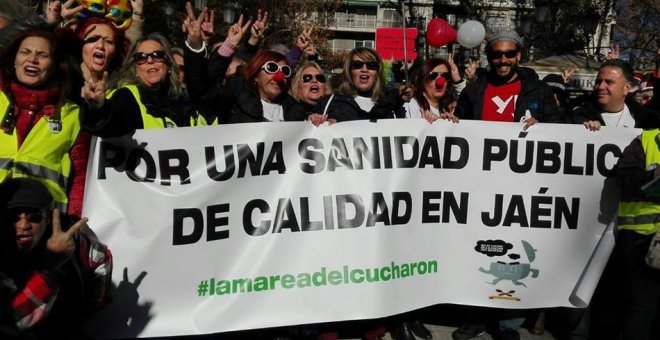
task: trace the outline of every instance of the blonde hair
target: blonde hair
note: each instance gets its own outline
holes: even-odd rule
[[[164,62],[168,67],[168,75],[167,80],[169,83],[168,94],[168,98],[173,99],[177,99],[181,97],[182,93],[182,84],[179,82],[178,77],[179,69],[173,58],[172,49],[167,39],[159,33],[152,33],[147,36],[138,39],[133,45],[120,70],[118,83],[119,87],[130,85],[136,85],[141,84],[141,82],[137,75],[136,68],[136,63],[133,57],[141,43],[148,41],[153,41],[157,42],[162,46],[166,54]]]
[[[385,91],[385,81],[383,61],[382,60],[375,50],[365,47],[360,47],[352,50],[345,59],[340,83],[336,92],[339,94],[353,97],[357,95],[357,90],[353,81],[352,74],[351,63],[354,57],[357,57],[366,62],[376,62],[380,65],[376,76],[376,80],[373,86],[371,99],[375,102],[381,97]]]
[[[300,101],[301,99],[299,85],[301,81],[303,75],[303,71],[308,68],[311,67],[317,70],[320,74],[324,74],[324,70],[315,62],[311,61],[307,61],[300,64],[292,80],[291,86],[290,93],[296,100]],[[329,85],[326,81],[326,92]]]

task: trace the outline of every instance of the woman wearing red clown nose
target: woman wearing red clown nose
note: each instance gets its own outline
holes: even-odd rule
[[[258,122],[303,121],[306,117],[305,109],[293,97],[288,94],[288,81],[294,71],[287,65],[284,55],[273,51],[261,51],[243,68],[242,75],[234,78],[229,81],[227,102],[231,104],[230,123]]]
[[[430,59],[425,62],[414,78],[413,82],[415,90],[413,98],[409,103],[405,104],[407,118],[423,118],[431,123],[438,119],[445,119],[457,123],[459,119],[451,113],[450,105],[455,99],[455,92],[450,63],[443,59]]]

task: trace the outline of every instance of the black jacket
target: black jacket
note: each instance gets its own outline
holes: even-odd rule
[[[239,76],[230,80],[227,87],[229,96],[220,100],[229,104],[231,108],[230,119],[230,123],[261,122],[266,121],[263,115],[263,107],[257,90],[247,82],[244,78]],[[285,121],[304,121],[307,116],[305,109],[298,101],[287,93],[284,92],[274,100],[274,103],[282,105]]]
[[[557,106],[551,89],[546,84],[539,80],[538,76],[534,70],[523,67],[518,67],[517,73],[521,83],[521,90],[516,101],[514,116],[514,122],[518,122],[525,116],[527,109],[539,122],[556,123],[567,123],[566,118],[562,115]],[[482,115],[483,104],[486,88],[493,74],[491,73],[481,75],[461,92],[455,114],[461,119],[482,120]]]
[[[405,109],[403,106],[403,101],[400,96],[397,89],[390,89],[376,102],[374,106],[369,112],[362,110],[355,100],[353,96],[335,94],[332,98],[327,113],[329,118],[334,118],[339,122],[343,121],[360,120],[372,120],[396,118],[405,118]]]

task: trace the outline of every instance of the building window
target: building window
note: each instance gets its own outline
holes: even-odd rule
[[[401,16],[397,13],[395,9],[383,9],[382,12],[383,14],[382,21],[379,26],[382,27],[400,27],[401,25]]]
[[[355,47],[363,47],[374,48],[374,41],[372,40],[356,40],[355,43]]]

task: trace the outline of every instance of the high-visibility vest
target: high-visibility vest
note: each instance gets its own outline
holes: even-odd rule
[[[143,124],[144,129],[149,129],[170,128],[177,127],[174,121],[167,117],[156,117],[149,114],[146,107],[141,100],[141,98],[138,87],[134,85],[127,85],[123,87],[128,89],[133,95],[137,102],[139,106],[142,118]],[[201,114],[197,113],[194,116],[190,118],[190,126],[204,126],[208,125],[204,117]]]
[[[41,181],[48,189],[54,199],[55,207],[66,213],[68,200],[67,196],[69,180],[72,169],[72,164],[68,153],[76,140],[81,129],[79,119],[79,106],[67,101],[59,110],[59,114],[52,117],[42,116],[30,131],[20,147],[18,147],[18,136],[15,128],[10,132],[0,131],[0,183],[8,178],[18,178],[22,177],[31,178]],[[12,106],[6,94],[0,91],[0,121],[2,121]]]
[[[618,219],[618,229],[632,230],[638,233],[647,235],[652,234],[660,230],[660,204],[656,199],[655,202],[650,201],[638,201],[634,202],[622,201],[619,204]],[[651,170],[655,166],[660,166],[660,145],[656,142],[656,138],[660,138],[660,129],[646,130],[641,133],[641,140],[645,155],[645,170]]]

